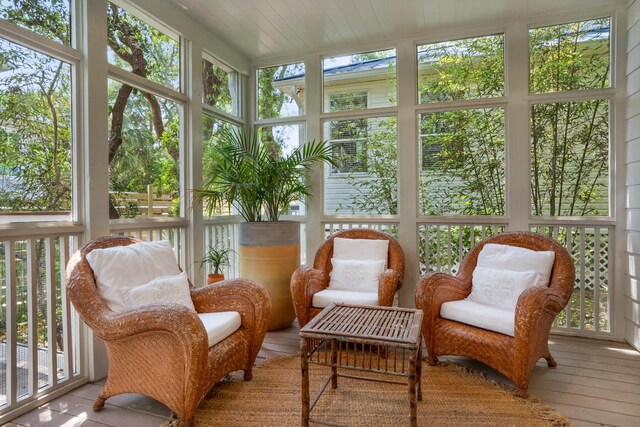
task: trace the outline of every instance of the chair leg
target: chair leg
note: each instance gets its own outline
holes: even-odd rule
[[[95,401],[92,407],[93,411],[96,412],[101,411],[103,408],[107,399],[107,398],[104,393],[101,393],[100,395]]]
[[[252,378],[252,370],[251,368],[249,369],[244,370],[244,380],[246,381],[250,381]]]
[[[545,357],[546,360],[549,367],[556,367],[557,365],[557,363],[550,353],[548,353]]]
[[[428,365],[432,366],[436,366],[438,362],[438,360],[437,356],[428,355],[427,360]]]
[[[517,397],[522,398],[526,398],[528,394],[528,387],[520,387],[516,386],[516,388],[514,394]]]

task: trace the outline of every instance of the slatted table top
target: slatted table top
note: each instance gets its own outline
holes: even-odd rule
[[[383,344],[388,343],[400,347],[415,348],[420,345],[421,336],[420,331],[423,315],[422,310],[406,308],[369,306],[359,306],[344,304],[333,304],[325,309],[300,330],[300,338],[342,338],[348,341],[366,342],[372,344]]]

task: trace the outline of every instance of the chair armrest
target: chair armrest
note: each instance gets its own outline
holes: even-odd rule
[[[107,342],[128,339],[142,338],[147,339],[153,334],[170,334],[179,342],[186,360],[196,363],[206,363],[207,345],[207,334],[201,321],[193,311],[183,306],[175,304],[155,304],[142,306],[129,311],[117,313],[109,311],[97,320],[92,328],[94,332],[98,337]]]
[[[435,316],[439,315],[441,305],[445,302],[464,299],[468,296],[471,291],[471,277],[459,275],[455,276],[440,272],[430,272],[421,277],[416,287],[415,299],[416,307],[420,308],[426,312],[433,312]]]
[[[194,305],[199,313],[208,312],[237,311],[241,317],[241,328],[248,332],[250,341],[249,360],[253,361],[262,344],[271,314],[271,301],[266,289],[261,285],[248,279],[231,279],[196,289],[192,289],[191,294]]]
[[[191,290],[191,295],[196,311],[200,313],[230,311],[237,311],[241,316],[243,327],[255,328],[268,323],[271,313],[271,303],[269,295],[262,285],[247,279],[229,279],[199,288]]]
[[[313,294],[325,290],[328,284],[324,282],[324,271],[302,266],[294,271],[291,279],[290,288],[293,302],[300,326],[306,325],[310,319],[310,309],[312,305]]]
[[[534,337],[538,334],[543,334],[548,335],[553,320],[558,313],[566,305],[562,296],[559,291],[546,287],[532,287],[524,291],[518,299],[515,312],[515,318],[514,337],[516,349],[527,349],[534,341]],[[545,314],[548,315],[547,321],[542,325],[541,322]]]
[[[416,287],[415,300],[416,307],[423,310],[424,314],[422,331],[428,351],[432,352],[435,344],[434,339],[433,328],[436,320],[440,314],[440,310],[442,303],[450,301],[461,300],[467,297],[471,291],[471,277],[466,275],[460,275],[454,276],[440,272],[431,272],[421,277]]]
[[[400,287],[401,281],[402,279],[400,274],[396,271],[392,269],[387,269],[381,273],[381,274],[378,286],[378,304],[381,306],[392,306],[396,292]]]

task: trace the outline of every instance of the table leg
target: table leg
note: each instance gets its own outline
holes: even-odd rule
[[[417,391],[418,395],[417,397],[419,401],[422,401],[422,387],[421,383],[422,373],[422,347],[421,344],[418,348],[416,366],[416,371]]]
[[[408,392],[409,392],[410,418],[410,427],[417,427],[417,416],[416,383],[416,361],[415,352],[410,356],[409,365]]]
[[[336,389],[338,384],[337,383],[338,378],[337,375],[337,340],[333,339],[331,341],[331,372],[332,380],[331,378],[332,385],[332,389]]]
[[[307,339],[303,338],[301,344],[301,398],[302,402],[301,415],[301,425],[304,427],[309,427],[309,409],[310,405],[309,386],[309,374],[308,363],[309,343]]]

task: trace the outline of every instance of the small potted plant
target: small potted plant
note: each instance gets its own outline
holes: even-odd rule
[[[201,261],[201,265],[207,265],[212,272],[207,274],[207,283],[210,284],[224,280],[224,275],[221,271],[221,267],[224,266],[229,265],[231,255],[236,252],[230,248],[222,248],[215,246],[207,251]]]

